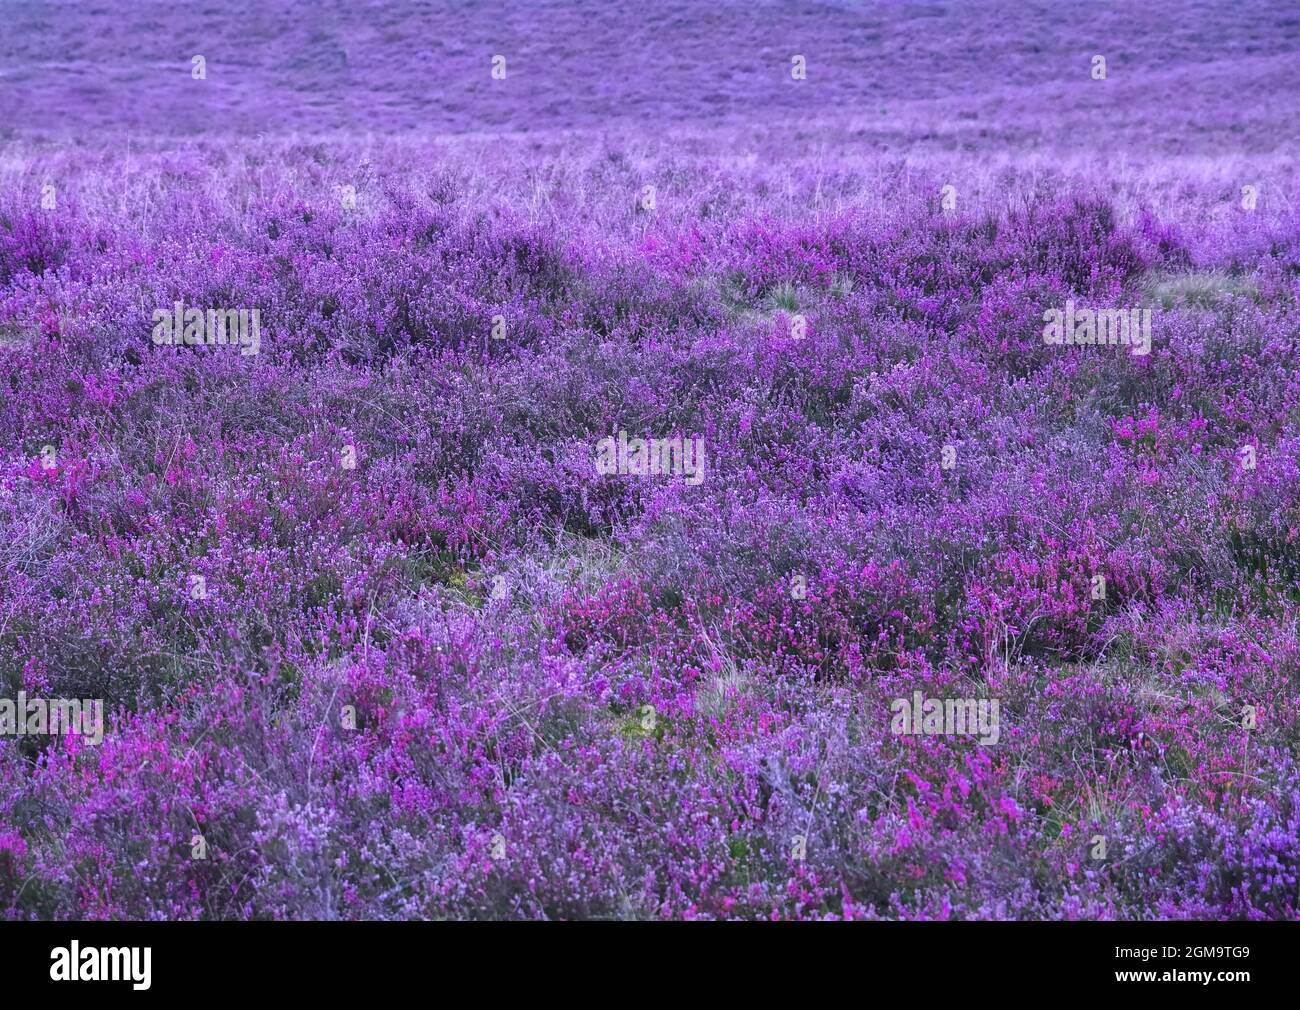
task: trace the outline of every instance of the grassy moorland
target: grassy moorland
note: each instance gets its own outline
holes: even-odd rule
[[[0,60],[0,697],[103,699],[104,739],[0,734],[0,912],[12,918],[863,918],[1294,918],[1300,910],[1300,177],[1300,19],[1284,5],[1157,2],[1083,10],[1072,4],[707,4],[432,5],[412,14],[378,2],[305,17],[295,4],[224,4],[220,16],[149,4],[15,5]],[[596,444],[616,434],[702,439],[705,479],[598,472]],[[259,350],[155,342],[156,314],[175,305],[258,310]],[[1150,349],[1044,341],[1044,314],[1067,306],[1150,310]],[[915,694],[998,704],[998,736],[894,732],[894,703]]]

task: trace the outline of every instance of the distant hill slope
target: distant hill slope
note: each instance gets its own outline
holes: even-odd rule
[[[1271,150],[1296,138],[1300,87],[1300,8],[1288,1],[1086,4],[1055,2],[893,3],[657,2],[651,5],[574,2],[396,4],[391,2],[300,4],[275,0],[239,0],[187,10],[169,3],[110,0],[98,4],[5,2],[0,40],[0,134],[65,137],[102,131],[154,134],[363,131],[456,133],[594,127],[629,119],[682,122],[840,114],[892,117],[903,103],[939,103],[910,113],[941,127],[944,112],[1015,127],[1011,140],[1057,128],[1068,143],[1074,106],[1109,102],[1117,119],[1152,144],[1167,138],[1205,148]],[[1107,56],[1108,81],[1089,80],[1092,55]],[[807,59],[807,80],[794,82],[789,71],[795,53]],[[507,78],[493,81],[489,64],[496,53],[506,57]],[[207,80],[191,79],[191,58],[205,57]],[[900,140],[922,139],[931,127],[922,122]]]

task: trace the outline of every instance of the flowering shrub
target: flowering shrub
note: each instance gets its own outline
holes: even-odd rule
[[[1293,166],[1262,153],[1250,177],[1269,198],[1243,211],[1237,167],[1021,165],[954,148],[915,163],[720,126],[702,135],[681,125],[660,135],[492,137],[162,138],[114,156],[26,138],[0,164],[0,695],[104,699],[104,741],[0,734],[0,913],[10,918],[1296,918],[1300,866],[1300,381],[1300,228]],[[1152,352],[1044,342],[1043,314],[1070,301],[1153,309]],[[696,432],[707,447],[705,479],[598,472],[595,445],[617,431],[665,438]],[[890,704],[913,693],[999,701],[1000,734],[990,747],[962,734],[891,734]],[[153,315],[178,303],[258,311],[258,353],[151,341]],[[44,179],[60,180],[57,207],[41,207]],[[1023,84],[1037,72],[1017,54],[1010,74]],[[937,196],[952,178],[962,196],[953,210]],[[666,94],[687,94],[678,70],[665,72]],[[37,74],[36,108],[53,100]]]

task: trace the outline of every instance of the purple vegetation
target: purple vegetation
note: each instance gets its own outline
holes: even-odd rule
[[[189,15],[172,5],[16,6],[0,79],[0,697],[103,699],[104,736],[0,734],[0,913],[12,918],[1289,918],[1300,913],[1300,221],[1295,166],[1300,22],[1286,4],[1208,5],[1162,1],[1086,12],[1071,4],[663,4],[649,14],[606,4],[358,6],[317,19],[288,3]],[[1151,351],[1045,343],[1044,313],[1067,305],[1150,309]],[[618,434],[703,439],[705,479],[599,472],[596,444]],[[999,738],[894,731],[894,704],[916,693],[999,703]],[[153,339],[157,312],[187,307],[258,310],[259,351]],[[1113,53],[1106,80],[1089,78],[1093,54]],[[808,81],[790,78],[793,53],[807,55]]]

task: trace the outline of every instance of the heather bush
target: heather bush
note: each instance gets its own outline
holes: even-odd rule
[[[334,131],[239,131],[237,123],[304,125],[254,64],[258,102],[162,107],[188,130],[114,150],[47,139],[30,121],[0,156],[0,696],[102,699],[104,737],[0,735],[0,911],[8,918],[1296,918],[1300,855],[1300,428],[1300,229],[1293,164],[1269,146],[1295,118],[1273,103],[1231,157],[1099,159],[1093,146],[1150,132],[1155,99],[1070,91],[1045,109],[1009,87],[1044,85],[1040,59],[1013,45],[1001,83],[967,99],[935,85],[976,75],[969,25],[917,44],[957,60],[926,76],[887,17],[900,78],[850,117],[857,94],[829,82],[816,119],[793,90],[750,81],[772,116],[627,127],[605,82],[564,113],[541,67],[517,108],[474,88],[462,100],[486,123],[605,126],[476,136],[401,134],[419,118],[400,103],[380,114],[345,88]],[[1151,351],[1045,342],[1043,314],[1067,305],[1151,310]],[[154,314],[175,305],[257,309],[260,350],[154,341]],[[703,440],[703,479],[599,471],[597,444],[618,436]],[[915,696],[999,703],[998,740],[893,729],[894,704]],[[1216,62],[1205,87],[1295,76],[1284,34],[1205,10],[1230,52],[1258,56],[1234,76]],[[697,79],[673,63],[644,105],[696,102]],[[46,71],[35,67],[20,122],[54,103]],[[1051,154],[1048,122],[1077,123],[1081,150]],[[1215,110],[1197,145],[1234,135],[1230,117]],[[768,36],[728,3],[718,16],[749,38]],[[60,180],[57,209],[40,207],[44,179]],[[1246,180],[1265,195],[1251,212],[1239,202]],[[591,29],[619,47],[616,18]],[[678,38],[673,12],[646,15]]]

